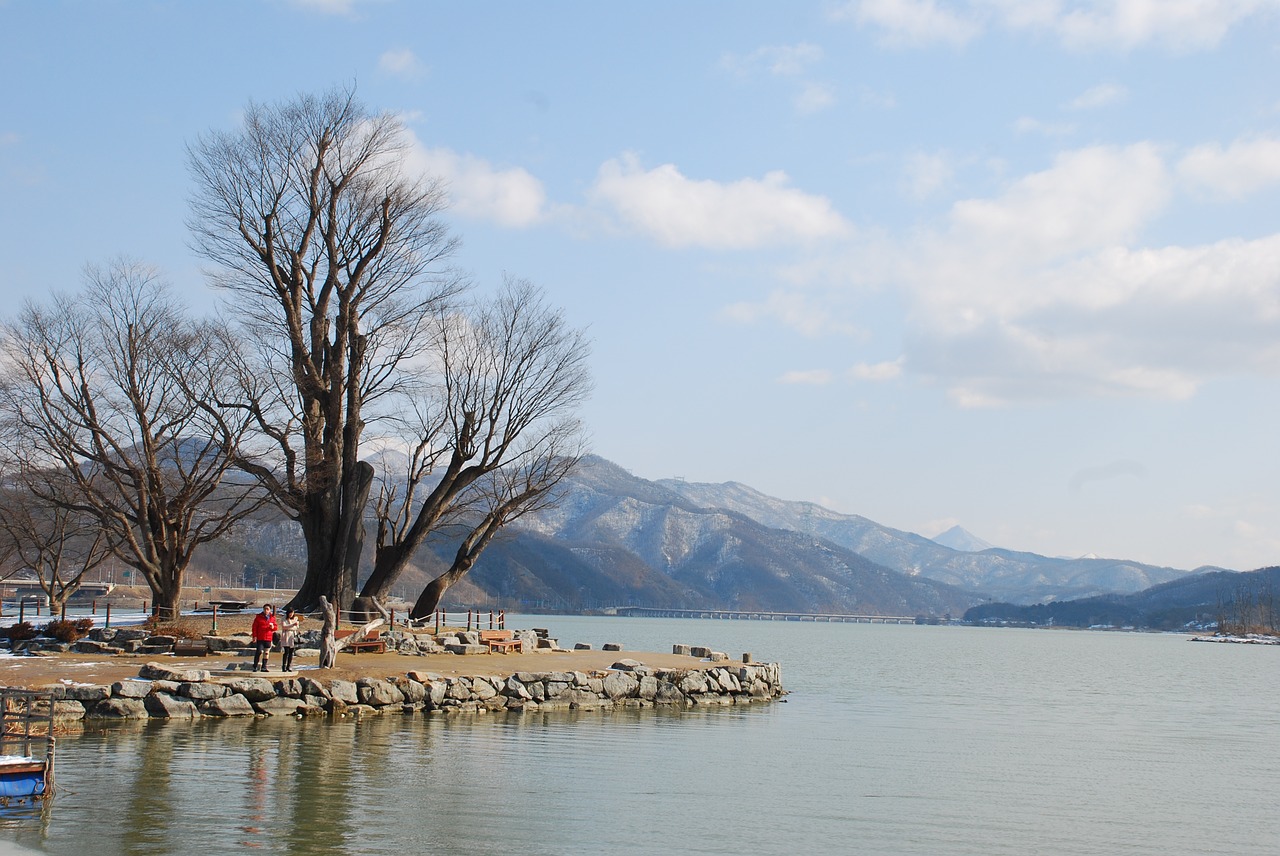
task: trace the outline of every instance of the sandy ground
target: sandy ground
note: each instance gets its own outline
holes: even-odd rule
[[[401,676],[411,671],[429,672],[446,676],[463,675],[509,675],[519,671],[594,671],[607,669],[620,659],[629,658],[655,668],[708,668],[714,665],[740,665],[739,660],[713,664],[689,656],[646,652],[586,651],[464,655],[447,654],[418,656],[394,654],[340,653],[335,669],[318,670],[315,659],[295,658],[295,671],[319,679],[353,679],[366,676],[381,677]],[[144,663],[154,662],[175,668],[221,670],[233,663],[251,662],[251,658],[231,657],[226,655],[199,657],[164,655],[112,656],[68,654],[31,657],[0,656],[0,685],[29,688],[62,682],[105,685],[136,676]],[[278,653],[273,653],[270,664],[277,669],[280,661]]]

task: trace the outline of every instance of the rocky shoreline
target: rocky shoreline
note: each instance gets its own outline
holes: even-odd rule
[[[272,677],[176,668],[155,662],[144,664],[137,679],[117,681],[109,686],[55,684],[36,688],[52,694],[55,716],[59,721],[261,716],[331,716],[395,714],[453,714],[560,710],[728,705],[770,701],[784,695],[778,663],[682,669],[652,669],[633,659],[622,659],[607,671],[515,672],[509,675],[449,676],[413,671],[401,676],[359,678],[353,681],[299,676]]]

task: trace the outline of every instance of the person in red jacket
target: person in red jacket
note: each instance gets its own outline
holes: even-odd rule
[[[261,671],[265,672],[269,670],[268,663],[270,649],[272,645],[273,636],[277,629],[273,608],[270,604],[264,604],[261,612],[255,616],[252,626],[252,635],[255,645],[255,654],[253,672]]]

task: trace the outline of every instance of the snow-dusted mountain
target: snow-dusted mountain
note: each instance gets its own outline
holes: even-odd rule
[[[717,484],[695,483],[672,479],[655,482],[701,507],[720,508],[741,513],[767,526],[806,533],[847,548],[879,564],[911,575],[937,580],[1002,601],[1025,604],[1119,592],[1130,593],[1186,575],[1188,571],[1121,560],[1093,558],[1065,559],[995,548],[972,552],[953,548],[916,534],[886,527],[858,515],[840,514],[812,503],[780,500],[736,482]]]
[[[930,539],[946,547],[963,552],[980,552],[991,549],[995,546],[979,538],[960,526],[956,525]]]

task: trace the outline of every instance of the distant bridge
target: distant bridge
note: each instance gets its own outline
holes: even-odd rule
[[[913,624],[924,621],[923,617],[862,614],[842,614],[756,611],[750,610],[704,609],[676,609],[630,606],[618,606],[613,611],[616,615],[634,617],[657,617],[772,621],[801,621],[847,623]]]
[[[37,579],[27,578],[10,578],[0,581],[0,595],[5,597],[20,598],[34,597],[43,598],[48,596]],[[72,600],[85,600],[107,595],[115,588],[114,584],[105,582],[87,582],[82,582],[78,590],[71,596]]]

